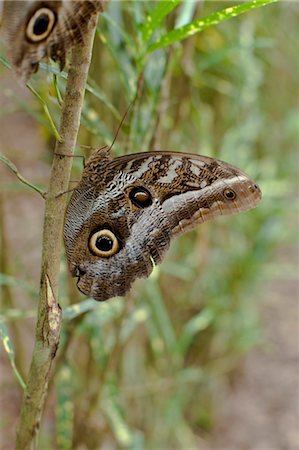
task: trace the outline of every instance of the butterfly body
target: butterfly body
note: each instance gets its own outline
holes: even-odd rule
[[[22,1],[8,0],[3,0],[1,13],[1,33],[7,43],[9,57],[18,77],[26,81],[30,75],[38,70],[38,65],[42,58],[49,57],[59,62],[62,68],[65,63],[66,52],[74,43],[82,41],[90,20],[96,12],[101,10],[102,6],[102,1],[96,0],[70,0],[38,1],[26,0]]]
[[[238,213],[255,207],[261,198],[260,190],[253,180],[237,168],[221,161],[203,156],[169,152],[146,152],[114,158],[107,152],[100,151],[91,156],[83,172],[81,181],[72,195],[67,212],[64,232],[66,251],[70,269],[73,276],[78,276],[78,287],[83,293],[101,301],[127,293],[136,279],[149,276],[155,264],[160,263],[170,245],[171,239],[193,228],[198,224],[221,215]]]

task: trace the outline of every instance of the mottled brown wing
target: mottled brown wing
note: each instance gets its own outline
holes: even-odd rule
[[[18,77],[25,81],[38,69],[38,65],[42,58],[46,57],[50,57],[59,62],[62,68],[65,62],[66,52],[74,43],[82,41],[86,30],[90,21],[97,11],[101,11],[103,2],[99,0],[66,0],[44,1],[24,1],[4,0],[2,7],[1,34],[7,43],[8,49],[8,54],[16,73]]]
[[[69,266],[73,275],[78,277],[78,287],[84,293],[98,300],[105,300],[117,295],[124,295],[136,279],[150,275],[154,265],[161,262],[174,236],[194,228],[197,224],[224,214],[232,214],[255,207],[261,198],[260,190],[253,180],[235,167],[216,159],[181,153],[159,152],[142,153],[113,159],[108,153],[102,152],[93,154],[83,172],[82,179],[72,196],[67,212],[64,231],[66,250]]]

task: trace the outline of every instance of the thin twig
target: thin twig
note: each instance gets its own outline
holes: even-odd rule
[[[92,51],[92,44],[96,26],[97,15],[90,22],[83,44],[74,46],[62,111],[61,115],[60,140],[56,142],[48,193],[46,197],[43,236],[43,246],[41,270],[41,278],[40,297],[36,330],[36,337],[26,391],[22,402],[20,422],[18,427],[16,449],[21,450],[29,450],[32,446],[38,430],[44,405],[48,390],[48,383],[52,362],[59,344],[61,321],[61,311],[58,301],[58,289],[60,258],[64,216],[68,197],[58,194],[68,189],[72,162],[72,158],[62,156],[65,155],[72,155],[75,147],[80,121],[86,82]]]
[[[32,189],[37,192],[45,199],[46,195],[46,193],[40,189],[38,187],[27,180],[20,174],[17,168],[8,158],[1,154],[0,155],[0,161],[2,161],[17,177],[21,182]]]

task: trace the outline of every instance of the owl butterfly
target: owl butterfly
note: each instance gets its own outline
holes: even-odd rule
[[[64,237],[69,268],[73,276],[78,277],[77,285],[80,291],[98,301],[102,301],[118,295],[122,296],[130,290],[132,284],[137,278],[148,277],[156,264],[160,263],[170,245],[171,239],[189,230],[193,229],[196,225],[221,215],[233,214],[254,208],[261,199],[261,191],[252,179],[236,167],[216,159],[197,155],[168,152],[148,152],[113,158],[107,150],[94,153],[90,158],[82,174],[82,178],[72,195],[67,211],[64,230]]]
[[[60,66],[64,67],[67,50],[75,43],[82,41],[87,28],[90,21],[96,12],[101,10],[103,1],[95,0],[68,0],[38,1],[26,0],[22,1],[8,0],[2,0],[0,3],[0,11],[1,33],[8,46],[8,53],[9,57],[18,77],[25,82],[32,74],[38,70],[39,63],[44,56],[50,57],[54,60],[60,62]]]

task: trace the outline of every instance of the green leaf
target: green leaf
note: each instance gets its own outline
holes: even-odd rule
[[[181,7],[180,5],[180,10],[178,14],[178,16],[175,23],[175,28],[179,28],[187,24],[191,21],[192,17],[195,12],[198,5],[198,1],[196,0],[183,0]]]
[[[87,299],[79,303],[71,305],[63,310],[62,316],[64,320],[70,321],[82,314],[84,314],[89,311],[94,310],[98,305],[95,301],[91,299]]]
[[[179,42],[187,38],[212,26],[230,19],[253,9],[264,6],[279,1],[277,0],[253,0],[253,1],[226,8],[203,18],[196,20],[182,27],[171,31],[163,36],[147,48],[147,54],[162,47],[166,47],[176,42]]]
[[[124,30],[123,12],[121,7],[120,2],[110,2],[108,8],[109,12],[109,16],[104,15],[101,17],[106,17],[108,27],[108,37],[105,41],[106,47],[110,52],[118,68],[118,75],[125,89],[129,99],[133,99],[136,93],[137,77],[136,69],[134,60],[135,44],[129,36]],[[100,38],[102,37],[101,29],[99,27],[97,31]]]
[[[208,308],[204,308],[197,316],[191,318],[184,327],[179,340],[178,346],[181,354],[185,354],[185,353],[192,341],[192,340],[197,333],[207,328],[210,324],[214,318],[214,314],[212,310]]]
[[[118,302],[116,299],[112,302],[108,303],[100,303],[92,299],[88,299],[78,303],[70,306],[64,309],[63,314],[63,319],[68,321],[72,320],[82,314],[92,311],[96,310],[100,312],[99,317],[97,317],[98,323],[100,325],[111,321],[121,313],[123,306],[123,301]]]
[[[167,1],[160,1],[159,3],[149,15],[147,16],[145,21],[141,28],[141,32],[142,38],[143,43],[146,43],[154,31],[163,19],[166,16],[175,8],[181,3],[181,0],[169,0]]]
[[[121,4],[118,2],[112,3],[112,2],[108,5],[109,15],[105,12],[101,13],[101,18],[106,20],[109,26],[111,36],[113,33],[113,41],[118,43],[125,42],[127,46],[134,47],[134,42],[132,38],[125,30],[123,26]],[[102,26],[98,25],[97,32],[100,39],[106,44],[108,44],[102,33]]]

